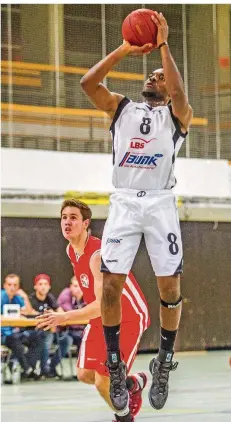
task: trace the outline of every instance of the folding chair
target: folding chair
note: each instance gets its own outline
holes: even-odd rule
[[[76,355],[78,351],[78,347],[76,345],[72,345],[68,351],[69,362],[70,370],[71,377],[78,380],[77,376],[73,369],[73,358],[72,353],[75,352],[76,352]]]
[[[56,341],[57,345],[57,349],[56,347],[55,351],[58,350],[58,354],[60,359],[60,363],[59,363],[61,371],[61,378],[63,381],[64,377],[64,369],[62,359],[61,353],[60,344],[59,332],[55,332]]]
[[[12,352],[7,346],[1,345],[1,385],[4,384],[7,378],[7,370],[9,369],[9,365],[12,353]]]

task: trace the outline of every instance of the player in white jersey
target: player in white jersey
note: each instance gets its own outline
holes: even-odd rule
[[[168,36],[168,25],[162,13],[153,12],[153,20],[158,28],[157,43],[161,56],[163,69],[153,71],[144,85],[142,94],[144,99],[143,103],[134,103],[122,95],[110,92],[101,82],[110,70],[125,57],[132,54],[146,54],[152,51],[152,46],[147,44],[142,47],[133,46],[125,42],[88,71],[81,81],[82,88],[96,107],[106,112],[112,120],[111,129],[113,144],[113,181],[116,191],[112,194],[109,214],[104,230],[101,249],[102,265],[101,269],[104,273],[104,285],[101,306],[105,338],[107,346],[109,372],[114,374],[117,370],[118,376],[123,382],[125,376],[125,368],[120,356],[119,335],[121,316],[120,298],[126,276],[131,268],[143,233],[151,262],[156,275],[160,298],[160,345],[157,357],[152,359],[149,366],[152,377],[152,383],[149,393],[149,399],[152,406],[157,409],[161,409],[167,400],[169,371],[177,368],[177,363],[172,362],[175,341],[181,315],[182,301],[180,289],[180,274],[182,270],[182,245],[178,214],[174,196],[171,190],[176,182],[173,171],[176,156],[185,138],[192,119],[192,109],[185,94],[182,79],[172,56],[167,42]],[[115,389],[111,381],[111,399],[114,405],[126,408],[128,400],[128,391]]]

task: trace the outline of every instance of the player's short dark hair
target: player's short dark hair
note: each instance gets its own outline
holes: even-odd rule
[[[72,198],[70,199],[68,199],[63,202],[61,208],[61,217],[63,210],[67,207],[75,207],[79,209],[84,221],[88,219],[89,219],[89,226],[91,221],[92,216],[92,212],[88,205],[85,203],[79,200]]]

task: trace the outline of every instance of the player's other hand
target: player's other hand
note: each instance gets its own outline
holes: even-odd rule
[[[141,47],[132,45],[127,41],[125,41],[124,39],[123,44],[128,47],[128,55],[132,55],[136,56],[141,55],[148,54],[152,51],[154,47],[153,44],[146,44],[142,46]]]
[[[52,311],[49,310],[49,311],[44,312],[43,314],[36,317],[37,323],[36,325],[38,329],[43,329],[44,331],[48,330],[53,327],[55,327],[65,322],[65,313],[60,313]]]
[[[155,24],[156,24],[158,29],[157,38],[157,46],[158,46],[164,42],[167,42],[169,31],[168,25],[167,22],[162,13],[159,13],[155,11],[153,11],[153,16],[151,16],[151,18]]]

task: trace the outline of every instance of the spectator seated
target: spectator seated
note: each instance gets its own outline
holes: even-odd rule
[[[42,343],[44,342],[40,341],[44,338],[44,333],[37,331],[22,331],[18,328],[6,327],[1,327],[1,344],[9,349],[13,353],[14,357],[19,363],[22,369],[22,378],[25,379],[36,378],[37,376],[35,370],[37,362],[41,359]],[[26,310],[24,299],[19,295],[17,293],[19,286],[19,277],[15,274],[10,274],[6,276],[4,283],[4,290],[1,291],[1,314],[5,313],[3,308],[7,305],[19,305],[21,312]],[[25,354],[25,346],[27,346],[27,350]]]
[[[62,375],[63,375],[62,363],[62,359],[67,355],[70,348],[72,346],[73,340],[66,329],[62,330],[57,329],[56,332],[46,331],[38,331],[44,333],[45,339],[43,346],[41,360],[41,377],[55,377],[59,376],[57,371],[57,367],[60,363],[61,367]],[[64,312],[62,308],[58,304],[54,296],[50,291],[51,287],[51,281],[50,277],[46,274],[38,274],[34,280],[34,288],[35,292],[30,295],[30,301],[34,311],[38,314],[42,313],[50,309],[59,312]],[[59,346],[55,348],[55,350],[50,360],[49,358],[51,349],[54,342]]]

